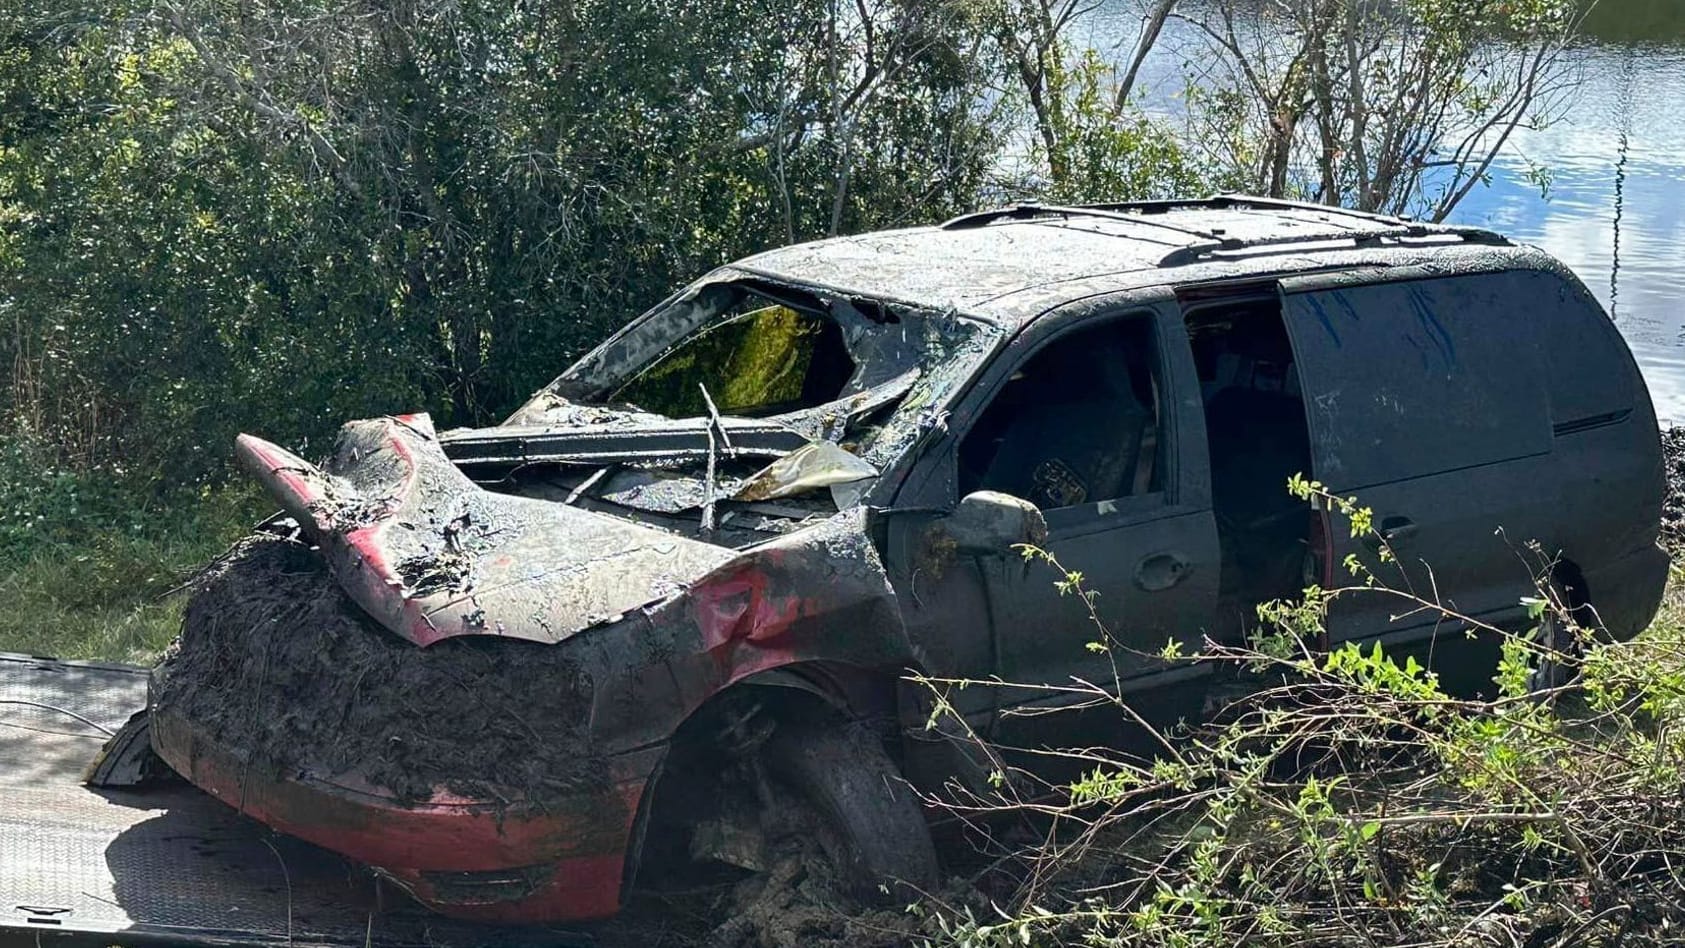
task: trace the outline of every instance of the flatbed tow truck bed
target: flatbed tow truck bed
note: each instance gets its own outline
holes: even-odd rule
[[[146,703],[146,670],[124,665],[57,661],[0,653],[0,945],[94,944],[311,945],[403,946],[590,945],[590,936],[557,930],[495,928],[450,921],[381,891],[369,873],[318,847],[273,832],[181,781],[128,790],[94,790],[81,784],[81,775],[106,738]]]

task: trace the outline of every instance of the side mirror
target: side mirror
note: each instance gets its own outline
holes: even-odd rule
[[[977,491],[962,498],[954,513],[943,522],[943,530],[953,539],[956,551],[972,555],[999,555],[1011,553],[1017,544],[1045,545],[1047,538],[1047,526],[1040,510],[1027,500],[996,491]]]

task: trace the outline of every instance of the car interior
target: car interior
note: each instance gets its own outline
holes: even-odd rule
[[[758,418],[820,405],[836,399],[857,369],[837,323],[824,314],[796,308],[746,291],[733,309],[680,342],[610,396],[611,401],[628,403],[670,417],[699,417],[709,410],[701,392],[705,387],[720,413]]]
[[[959,452],[961,491],[994,490],[1024,498],[1047,510],[1150,493],[1159,489],[1160,404],[1155,341],[1150,318],[1126,317],[1062,336],[1032,356],[1006,383],[968,435]]]
[[[1321,573],[1307,556],[1312,517],[1307,504],[1288,493],[1287,482],[1294,473],[1310,474],[1310,449],[1306,418],[1292,349],[1276,296],[1271,294],[1194,303],[1185,308],[1185,317],[1205,410],[1214,506],[1222,554],[1220,615],[1226,616],[1225,631],[1243,630],[1252,624],[1257,603],[1296,596]]]
[[[1290,476],[1310,473],[1309,437],[1293,352],[1276,295],[1268,293],[1186,301],[1185,318],[1205,412],[1215,517],[1221,546],[1220,635],[1239,636],[1255,625],[1255,607],[1262,602],[1295,597],[1322,572],[1310,543],[1314,520],[1307,504],[1287,492]],[[963,442],[959,454],[961,494],[986,488],[1022,497],[1048,510],[1148,494],[1162,489],[1161,388],[1151,319],[1126,317],[1059,338],[1035,354],[1007,382]]]

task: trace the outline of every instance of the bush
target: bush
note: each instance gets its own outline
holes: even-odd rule
[[[0,439],[0,564],[17,564],[41,549],[71,543],[109,530],[130,531],[141,529],[140,511],[131,509],[123,490],[102,477],[99,470],[76,470],[60,464],[51,450],[28,436]]]
[[[1057,944],[1209,946],[1252,945],[1520,945],[1673,944],[1685,917],[1685,794],[1685,604],[1675,586],[1656,625],[1632,643],[1594,644],[1544,582],[1533,614],[1570,630],[1584,653],[1572,685],[1540,688],[1529,673],[1540,661],[1570,658],[1536,644],[1535,637],[1482,630],[1502,646],[1491,698],[1457,697],[1413,657],[1349,643],[1323,655],[1310,650],[1332,592],[1310,590],[1302,602],[1264,607],[1273,629],[1246,648],[1207,647],[1187,659],[1216,664],[1250,686],[1212,720],[1162,738],[1165,750],[1154,760],[1089,749],[1064,752],[1084,764],[1086,776],[1059,790],[1059,804],[1037,806],[1045,832],[1011,856],[1027,876],[1009,906],[988,917],[969,910],[938,912],[945,940],[968,945]],[[1003,799],[958,799],[962,812],[1013,809]],[[1095,688],[1094,699],[1125,707],[1119,697]],[[1065,583],[1080,594],[1080,575],[1067,572]]]

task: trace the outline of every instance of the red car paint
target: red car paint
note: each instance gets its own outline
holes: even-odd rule
[[[554,503],[485,491],[448,460],[426,415],[409,415],[354,422],[345,426],[335,458],[322,469],[267,441],[245,434],[236,439],[236,458],[265,486],[320,551],[341,586],[373,619],[422,648],[458,634],[515,637],[551,644],[635,608],[669,597],[678,589],[733,558],[731,550],[667,533],[630,521]],[[415,588],[405,574],[404,564],[435,558],[459,544],[472,547],[471,568],[458,581]]]
[[[387,561],[379,539],[392,521],[386,518],[338,535],[338,544],[329,540],[336,535],[326,515],[332,510],[332,499],[326,480],[312,466],[283,449],[246,433],[236,438],[236,455],[313,539],[346,563],[338,572],[342,577],[355,577],[355,588],[347,588],[360,603],[384,605],[376,614],[397,625],[418,645],[425,646],[445,637],[430,620],[417,600],[401,595],[403,581]],[[392,436],[386,443],[406,467],[401,481],[393,493],[393,507],[413,492],[416,476],[415,458],[401,439]],[[426,415],[409,415],[403,423],[410,426],[421,425],[430,436],[433,428]]]
[[[326,778],[300,773],[272,780],[269,767],[253,766],[233,752],[209,742],[183,719],[160,711],[152,719],[152,745],[172,767],[196,785],[262,823],[378,868],[430,908],[456,917],[511,923],[593,919],[611,915],[619,909],[627,850],[643,790],[665,749],[658,747],[611,758],[609,790],[598,797],[548,801],[543,807],[462,798],[440,788],[426,803],[405,804],[351,774]],[[426,872],[488,872],[539,867],[548,877],[530,890],[512,890],[503,897],[464,901],[433,885]]]

